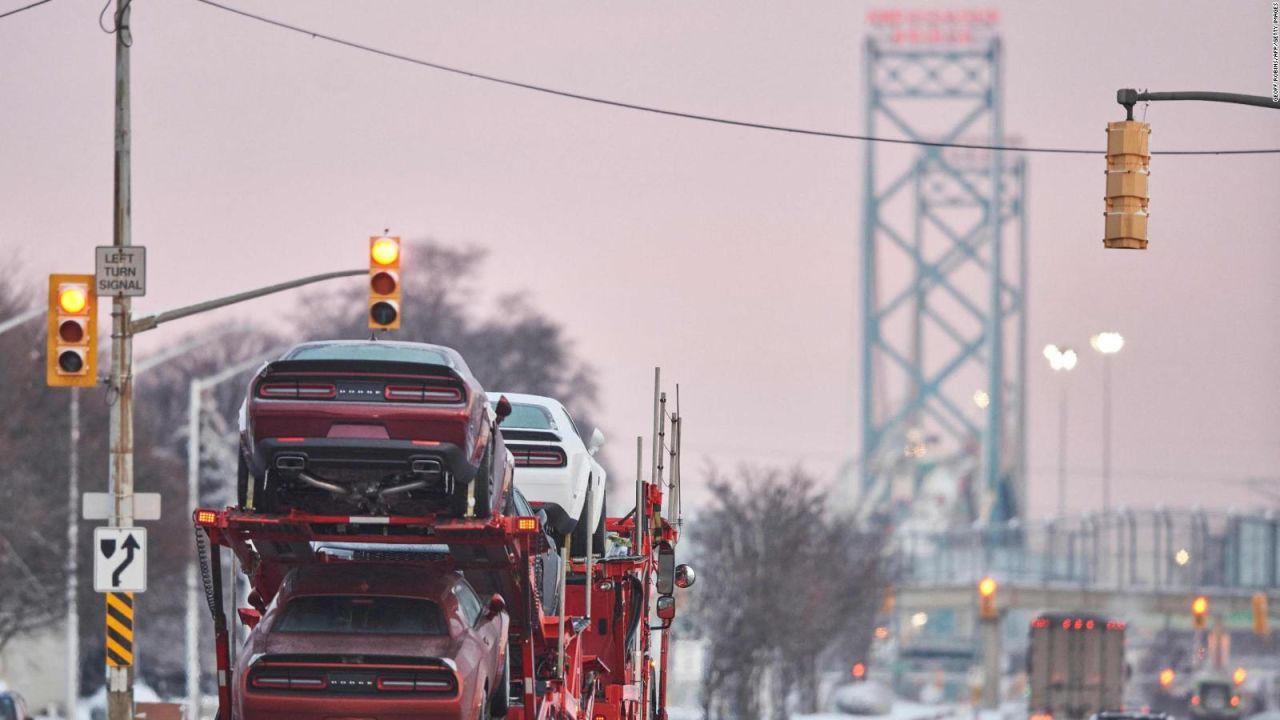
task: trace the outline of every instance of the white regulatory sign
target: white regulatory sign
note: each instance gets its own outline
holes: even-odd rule
[[[96,292],[98,296],[143,296],[146,292],[146,248],[142,246],[97,246],[96,251],[96,264],[95,268]]]
[[[97,592],[145,592],[147,585],[147,534],[143,527],[97,527],[94,532],[94,587]]]

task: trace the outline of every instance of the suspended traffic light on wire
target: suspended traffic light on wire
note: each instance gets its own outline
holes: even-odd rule
[[[368,326],[372,329],[390,330],[400,328],[400,275],[401,243],[399,237],[377,236],[370,238],[369,267]]]
[[[1107,124],[1107,151],[1104,246],[1108,248],[1129,249],[1147,249],[1149,191],[1148,186],[1150,158],[1149,142],[1150,124],[1127,120]]]
[[[46,383],[52,387],[91,387],[97,384],[96,341],[97,299],[94,288],[94,275],[52,274],[49,278],[48,332],[46,358]]]

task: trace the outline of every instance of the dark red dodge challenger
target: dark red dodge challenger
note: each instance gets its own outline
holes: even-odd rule
[[[345,562],[301,567],[287,575],[278,596],[259,621],[254,612],[241,613],[254,626],[235,665],[234,700],[238,720],[323,720],[355,718],[385,720],[487,719],[506,716],[509,700],[508,617],[500,595],[483,602],[463,577],[456,572],[378,563]]]
[[[486,517],[502,503],[512,473],[497,425],[511,406],[500,400],[492,411],[483,390],[459,353],[450,348],[425,343],[334,340],[299,344],[277,361],[267,363],[251,382],[240,416],[241,443],[238,494],[239,507],[267,513],[296,509],[319,514],[422,514],[439,512]]]

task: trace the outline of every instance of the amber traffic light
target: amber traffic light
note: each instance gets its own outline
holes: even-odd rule
[[[93,387],[96,383],[96,335],[97,299],[94,288],[94,275],[52,274],[49,278],[48,303],[48,334],[46,346],[46,378],[48,386],[61,387]]]
[[[1251,599],[1251,604],[1253,627],[1254,632],[1259,636],[1266,637],[1269,635],[1269,600],[1267,594],[1263,592],[1255,592]]]
[[[1171,668],[1163,668],[1159,674],[1159,684],[1161,688],[1167,689],[1171,687],[1176,677],[1175,671]]]
[[[1104,244],[1106,248],[1145,249],[1147,245],[1149,190],[1148,186],[1150,157],[1149,142],[1150,124],[1130,120],[1108,123]]]
[[[994,578],[988,576],[981,579],[978,584],[979,606],[979,616],[986,621],[998,618],[997,598],[996,598],[998,586]]]
[[[400,328],[400,277],[401,243],[399,237],[378,236],[370,238],[369,253],[369,263],[368,326],[372,329],[388,330]]]
[[[1205,628],[1209,604],[1206,596],[1196,596],[1193,600],[1191,605],[1193,624],[1194,628],[1199,630]]]

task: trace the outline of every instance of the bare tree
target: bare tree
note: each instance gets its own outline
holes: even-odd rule
[[[827,500],[814,477],[797,468],[786,472],[745,468],[731,478],[712,473],[710,484],[715,503],[691,524],[691,538],[705,580],[696,596],[695,615],[708,644],[703,683],[703,708],[707,717],[760,718],[761,684],[767,674],[773,698],[772,713],[775,718],[788,718],[788,698],[795,698],[801,712],[815,712],[822,661],[865,652],[862,635],[869,641],[871,624],[883,591],[882,546],[877,536],[868,535],[827,511]]]

